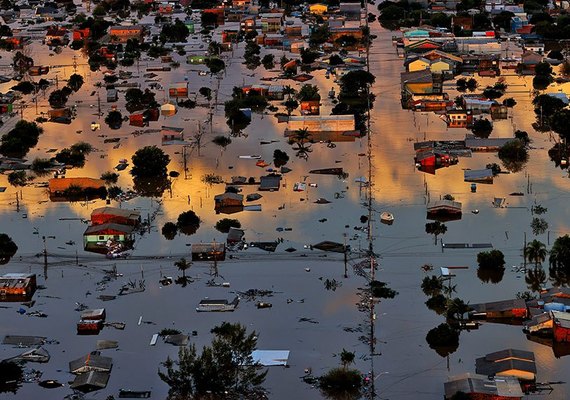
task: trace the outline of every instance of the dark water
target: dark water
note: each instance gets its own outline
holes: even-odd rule
[[[361,205],[365,198],[354,178],[367,175],[365,160],[357,155],[365,151],[365,140],[338,144],[335,149],[316,143],[307,161],[296,159],[283,137],[284,125],[279,125],[271,115],[255,115],[252,124],[224,151],[209,141],[216,135],[229,133],[221,106],[217,106],[210,135],[205,108],[182,110],[175,116],[152,124],[150,128],[160,129],[160,125],[183,126],[191,137],[199,123],[207,129],[206,147],[189,155],[190,176],[174,180],[172,198],[167,192],[160,203],[142,197],[120,205],[155,217],[151,232],[137,239],[132,259],[115,262],[122,276],[98,292],[96,284],[114,263],[82,250],[81,241],[86,224],[59,218],[88,218],[92,210],[105,204],[101,201],[85,203],[50,203],[44,188],[24,187],[20,213],[16,213],[15,190],[0,175],[0,186],[9,186],[5,193],[0,193],[0,227],[20,246],[16,257],[1,270],[8,272],[34,272],[46,289],[37,292],[35,309],[49,314],[45,319],[18,315],[19,304],[2,304],[0,334],[42,335],[61,342],[45,346],[53,357],[47,365],[29,365],[44,372],[43,378],[69,381],[68,362],[92,350],[97,339],[118,340],[120,349],[102,351],[115,361],[108,387],[90,396],[99,400],[118,393],[119,388],[152,389],[154,399],[164,398],[168,389],[155,374],[160,362],[176,354],[177,348],[163,343],[149,348],[150,336],[166,326],[199,334],[191,339],[199,346],[210,342],[209,329],[223,321],[239,321],[260,334],[259,349],[290,349],[290,368],[271,368],[267,381],[273,399],[320,398],[320,394],[298,379],[309,365],[317,375],[339,364],[335,354],[344,348],[357,352],[356,366],[365,373],[369,369],[368,348],[357,339],[360,334],[343,329],[356,328],[366,317],[357,311],[357,289],[365,280],[352,274],[344,280],[341,257],[303,249],[304,245],[326,240],[342,242],[345,233],[354,250],[366,246],[366,234],[354,229],[365,210]],[[470,184],[463,182],[463,168],[477,169],[498,160],[496,153],[478,153],[433,176],[416,171],[413,162],[413,141],[428,139],[463,139],[466,129],[448,130],[438,116],[401,110],[399,100],[399,75],[403,65],[390,41],[392,34],[372,25],[378,37],[371,50],[371,70],[377,78],[374,90],[377,96],[372,114],[375,209],[392,211],[396,219],[392,227],[380,224],[375,213],[375,250],[381,255],[378,277],[400,293],[394,300],[383,301],[377,309],[376,327],[379,353],[375,360],[377,390],[381,399],[440,399],[447,376],[474,371],[474,358],[508,347],[535,351],[539,381],[564,380],[570,370],[569,357],[555,358],[551,348],[527,341],[519,326],[483,324],[479,330],[461,333],[459,349],[445,360],[426,345],[425,334],[444,320],[424,306],[426,298],[418,287],[425,274],[419,267],[427,262],[439,266],[461,265],[470,267],[456,274],[457,296],[471,303],[506,299],[527,288],[523,276],[510,267],[521,263],[524,234],[532,240],[530,207],[535,201],[548,208],[549,232],[537,238],[546,243],[569,231],[568,176],[549,161],[547,151],[552,145],[547,135],[532,131],[534,116],[528,93],[519,93],[531,86],[530,78],[506,77],[517,103],[510,119],[496,123],[492,137],[511,137],[515,128],[527,130],[534,142],[529,161],[523,172],[499,176],[492,185],[478,185],[477,193],[470,193]],[[227,179],[234,175],[259,176],[264,172],[250,160],[237,159],[239,155],[260,154],[269,162],[276,147],[289,152],[291,173],[286,175],[280,192],[263,194],[261,213],[243,212],[229,217],[240,219],[248,241],[285,239],[274,255],[252,250],[220,264],[220,272],[231,288],[206,288],[210,265],[197,262],[188,273],[197,280],[184,289],[178,286],[159,287],[160,275],[178,276],[173,261],[188,254],[188,243],[226,239],[212,227],[223,216],[214,214],[213,196],[223,192],[223,185],[207,186],[200,178],[211,171]],[[79,140],[87,141],[100,150],[90,155],[84,169],[68,171],[68,176],[97,177],[144,145],[161,143],[157,133],[133,137],[133,126],[111,132],[101,119],[102,131],[90,132],[89,125],[96,118],[96,97],[90,96],[93,83],[101,79],[101,73],[88,73],[82,65],[78,71],[86,75],[86,84],[69,102],[78,101],[79,117],[70,126],[44,124],[45,133],[28,157],[44,156],[48,149],[68,146]],[[450,193],[463,204],[464,217],[449,224],[443,242],[491,243],[505,254],[507,266],[503,280],[497,285],[481,283],[476,274],[476,250],[441,250],[425,232],[426,187],[431,200]],[[235,313],[218,314],[196,313],[195,306],[204,296],[230,298],[233,291],[253,288],[275,290],[272,309],[258,310],[253,303],[241,303]],[[99,336],[76,336],[76,302],[107,309],[108,321],[126,322],[125,331],[105,328]],[[195,236],[178,236],[171,242],[161,236],[159,227],[191,208],[203,219]],[[235,58],[220,85],[220,99],[227,99],[235,85],[259,82],[258,77],[276,75],[259,69],[253,77]],[[182,61],[182,66],[170,75],[161,75],[163,87],[188,75],[192,92],[203,86],[217,87],[216,80],[200,76]],[[319,185],[301,194],[291,189],[310,169],[340,166],[350,173],[345,181],[333,176],[309,176],[308,181]],[[59,399],[70,392],[69,388],[46,390],[26,383],[15,396],[2,394],[2,398],[32,398]],[[116,294],[123,283],[144,278],[147,286],[145,293],[123,296],[110,303],[95,299],[100,294]],[[180,145],[164,148],[172,157],[170,168],[183,173]],[[318,71],[311,83],[319,85],[323,98],[333,84]],[[49,267],[44,277],[43,260],[34,256],[43,250],[42,236],[48,237]],[[333,292],[324,290],[325,278],[341,280],[343,286]],[[506,196],[510,208],[496,209],[490,204],[495,196]],[[104,143],[99,134],[122,138],[119,149]],[[33,47],[40,62],[53,63],[45,48]],[[0,345],[0,359],[13,356],[22,350]],[[548,398],[567,399],[568,389],[562,384]],[[125,188],[133,183],[127,171],[122,172],[119,184]],[[72,56],[67,48],[56,60],[69,65]],[[27,120],[37,117],[32,105],[23,112]],[[59,69],[59,80],[71,74],[71,67]],[[324,206],[312,203],[321,196],[333,202]],[[327,115],[333,104],[324,98],[322,112]],[[271,145],[259,145],[260,140],[281,140]],[[289,245],[299,249],[295,254],[283,252]],[[300,317],[312,318],[319,323],[299,322]],[[38,111],[47,110],[47,101],[41,100]],[[477,78],[483,87],[494,80]],[[509,197],[511,192],[524,192],[524,197]],[[291,227],[291,231],[276,232],[276,227]],[[102,101],[104,113],[112,107]],[[255,188],[245,188],[243,194],[252,193]],[[140,316],[149,323],[137,324]],[[77,245],[64,244],[73,239]]]

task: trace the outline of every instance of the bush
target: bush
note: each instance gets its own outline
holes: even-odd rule
[[[241,228],[241,224],[239,220],[235,219],[234,219],[225,218],[218,221],[215,226],[215,229],[222,233],[227,233],[229,232],[231,227],[237,228]]]
[[[11,172],[8,176],[8,183],[13,186],[25,186],[27,182],[27,175],[25,171],[13,171],[15,172]]]
[[[0,233],[0,264],[7,262],[10,258],[16,254],[18,247],[11,238],[11,237],[4,233]]]
[[[178,228],[176,224],[172,222],[166,222],[163,226],[161,230],[162,235],[168,240],[173,240],[175,236],[176,236],[178,232]]]
[[[275,167],[278,168],[282,166],[286,165],[289,160],[289,157],[286,152],[285,152],[278,149],[274,150],[273,158]]]
[[[434,349],[443,348],[441,349],[450,348],[457,348],[459,344],[459,332],[454,329],[449,325],[444,323],[429,331],[426,336],[426,340],[430,348]]]
[[[200,226],[200,218],[194,213],[196,212],[189,210],[191,211],[184,212],[179,215],[177,221],[177,226],[180,231],[188,235],[194,234]]]
[[[359,393],[362,383],[362,378],[361,373],[357,370],[340,368],[340,367],[331,370],[319,378],[319,388],[324,392],[332,396],[338,396],[344,394],[355,394]]]
[[[163,150],[155,146],[147,146],[136,151],[132,158],[133,167],[130,174],[136,177],[143,178],[166,177],[167,167],[170,161],[170,157],[162,151]]]
[[[473,122],[473,125],[471,129],[474,135],[480,138],[488,138],[490,135],[493,129],[493,125],[492,125],[491,121],[490,121],[486,119],[478,119]]]

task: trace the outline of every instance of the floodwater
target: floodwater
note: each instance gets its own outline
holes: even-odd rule
[[[185,332],[198,331],[190,340],[199,347],[210,342],[209,329],[223,321],[238,321],[259,333],[258,348],[290,350],[289,368],[271,367],[266,384],[272,399],[321,399],[320,393],[300,380],[308,366],[318,375],[340,363],[335,354],[344,348],[356,352],[356,367],[366,373],[370,367],[368,347],[359,340],[358,328],[368,317],[357,310],[357,288],[366,282],[351,271],[345,280],[341,256],[303,249],[305,245],[327,240],[342,242],[345,236],[354,250],[368,247],[359,217],[366,214],[365,193],[353,179],[367,175],[366,160],[357,155],[366,151],[366,138],[337,144],[336,149],[315,143],[307,160],[297,159],[283,136],[284,127],[272,115],[254,115],[251,125],[224,150],[209,141],[216,135],[228,135],[222,105],[217,105],[212,125],[206,124],[207,110],[201,106],[151,124],[150,128],[181,125],[191,138],[200,125],[206,132],[200,154],[194,149],[188,157],[189,174],[185,180],[180,146],[164,147],[172,159],[169,169],[182,173],[173,183],[172,197],[167,191],[161,201],[140,197],[119,205],[153,217],[152,231],[137,239],[132,259],[111,261],[81,250],[82,234],[87,225],[75,219],[86,218],[105,202],[50,203],[45,188],[29,186],[21,189],[20,212],[16,212],[16,190],[0,175],[0,186],[9,186],[0,196],[0,227],[20,246],[17,254],[1,271],[35,273],[45,289],[36,292],[34,309],[47,313],[47,319],[18,315],[19,304],[2,303],[0,334],[43,335],[60,343],[45,346],[52,356],[48,365],[28,364],[44,373],[42,379],[72,380],[67,363],[94,349],[97,339],[118,340],[119,349],[102,351],[115,362],[107,388],[87,396],[101,400],[123,388],[152,391],[152,399],[164,399],[168,390],[156,374],[160,362],[177,354],[176,347],[162,343],[149,347],[151,335],[171,326]],[[531,78],[507,77],[508,95],[518,102],[510,119],[496,123],[491,137],[510,137],[516,128],[528,131],[534,143],[529,162],[520,173],[498,175],[493,185],[479,185],[475,194],[463,180],[463,168],[478,169],[498,160],[496,153],[478,153],[430,176],[414,169],[413,142],[428,139],[464,139],[465,129],[448,130],[436,115],[400,110],[399,74],[403,68],[390,39],[393,33],[381,30],[375,22],[372,32],[378,35],[371,50],[371,71],[377,77],[373,90],[377,96],[372,113],[374,201],[376,211],[390,210],[396,217],[393,226],[380,225],[378,212],[374,218],[374,249],[380,255],[378,277],[400,293],[394,300],[382,301],[376,310],[377,353],[374,370],[378,399],[441,399],[446,377],[474,371],[475,358],[508,347],[535,351],[540,382],[564,380],[570,370],[570,357],[555,358],[552,348],[528,341],[519,326],[484,324],[477,330],[461,333],[459,348],[447,358],[442,358],[424,342],[426,333],[444,320],[422,304],[427,300],[419,288],[423,276],[422,265],[470,267],[456,273],[457,296],[470,303],[507,299],[526,289],[523,275],[510,268],[521,263],[524,238],[532,239],[530,206],[536,202],[547,208],[548,232],[536,238],[551,245],[556,237],[569,232],[568,174],[554,166],[546,152],[552,145],[548,135],[532,131],[534,116],[528,91]],[[284,176],[279,192],[263,192],[262,212],[243,212],[229,216],[241,220],[248,241],[285,240],[272,255],[252,248],[219,265],[219,272],[231,288],[206,287],[211,265],[197,262],[188,272],[196,281],[183,288],[177,285],[160,287],[160,274],[177,277],[174,261],[188,254],[188,243],[224,241],[226,236],[212,228],[223,215],[215,215],[213,197],[224,191],[223,185],[206,186],[201,179],[206,172],[220,175],[226,180],[238,175],[258,177],[264,173],[252,160],[239,159],[238,155],[259,154],[270,163],[274,149],[286,150],[292,172]],[[43,124],[45,132],[27,158],[45,156],[48,149],[60,149],[81,140],[91,143],[99,150],[89,155],[85,168],[69,170],[67,176],[97,177],[145,145],[160,144],[159,134],[131,135],[135,128],[124,125],[120,131],[111,131],[101,119],[102,131],[90,132],[89,123],[96,121],[97,97],[89,95],[103,74],[90,72],[81,64],[77,71],[86,77],[86,84],[67,104],[77,101],[79,117],[70,125]],[[505,254],[507,268],[500,284],[483,283],[476,277],[476,250],[441,250],[425,232],[426,198],[435,199],[450,193],[463,204],[463,219],[449,223],[443,242],[490,243]],[[257,310],[253,302],[241,302],[235,313],[197,313],[194,308],[203,297],[233,298],[233,292],[252,288],[275,290],[270,309]],[[126,322],[125,331],[106,328],[97,336],[76,336],[76,302],[107,309],[107,321]],[[241,44],[219,84],[218,104],[229,97],[234,85],[259,83],[259,77],[277,75],[258,68],[254,75],[240,64]],[[203,220],[197,234],[166,240],[160,233],[160,227],[190,208]],[[181,57],[181,66],[170,74],[158,73],[163,87],[188,77],[191,93],[203,86],[217,88],[218,80],[196,74],[200,66],[188,66]],[[67,48],[60,56],[49,57],[47,49],[35,45],[33,54],[39,63],[69,65],[49,72],[48,78],[66,79],[72,72],[73,53]],[[68,387],[47,390],[26,382],[15,395],[1,394],[0,398],[60,399],[71,392]],[[340,166],[350,174],[346,180],[324,175],[309,175],[307,182],[319,184],[303,193],[293,192],[293,184],[304,179],[310,169]],[[103,302],[95,298],[101,294],[115,295],[124,283],[145,279],[146,291]],[[323,99],[322,114],[328,114],[332,105],[325,95],[334,84],[320,71],[310,83],[319,85]],[[122,275],[99,292],[97,283],[114,264]],[[570,393],[566,385],[557,385],[548,399],[567,399]],[[491,204],[494,196],[507,197],[510,208],[494,209]],[[100,90],[104,114],[114,105],[124,111],[123,95],[118,103],[106,104],[104,90]],[[35,256],[43,251],[42,235],[47,237],[48,269],[44,270],[42,257]],[[11,357],[22,350],[1,345],[0,358]],[[122,172],[118,185],[124,188],[133,185],[127,170]],[[325,291],[326,278],[343,282],[336,291]],[[37,117],[33,102],[22,112],[29,121]],[[97,135],[122,138],[118,149]],[[331,200],[330,204],[313,204],[319,196]],[[41,99],[37,111],[47,111],[47,100]],[[477,78],[482,86],[493,82],[490,78]],[[261,140],[280,140],[270,145],[260,145]],[[254,187],[244,187],[243,195],[254,192]],[[513,192],[524,192],[524,197],[507,196]],[[162,103],[164,94],[158,91],[157,100]],[[0,86],[6,92],[12,83]],[[143,75],[145,62],[138,65]],[[284,252],[290,246],[298,252]],[[2,128],[3,134],[14,121]]]

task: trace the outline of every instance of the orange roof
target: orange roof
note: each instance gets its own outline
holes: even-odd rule
[[[71,186],[78,186],[84,189],[87,188],[94,188],[96,189],[105,186],[105,182],[100,179],[90,178],[79,177],[75,178],[54,178],[49,180],[49,191],[53,193],[54,192],[58,192],[67,189]]]

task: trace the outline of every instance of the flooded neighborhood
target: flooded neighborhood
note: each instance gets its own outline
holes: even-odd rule
[[[0,399],[9,399],[367,399],[569,399],[570,362],[570,193],[569,189],[570,81],[568,1],[494,0],[305,3],[293,1],[209,0],[132,1],[4,0],[0,8]]]

